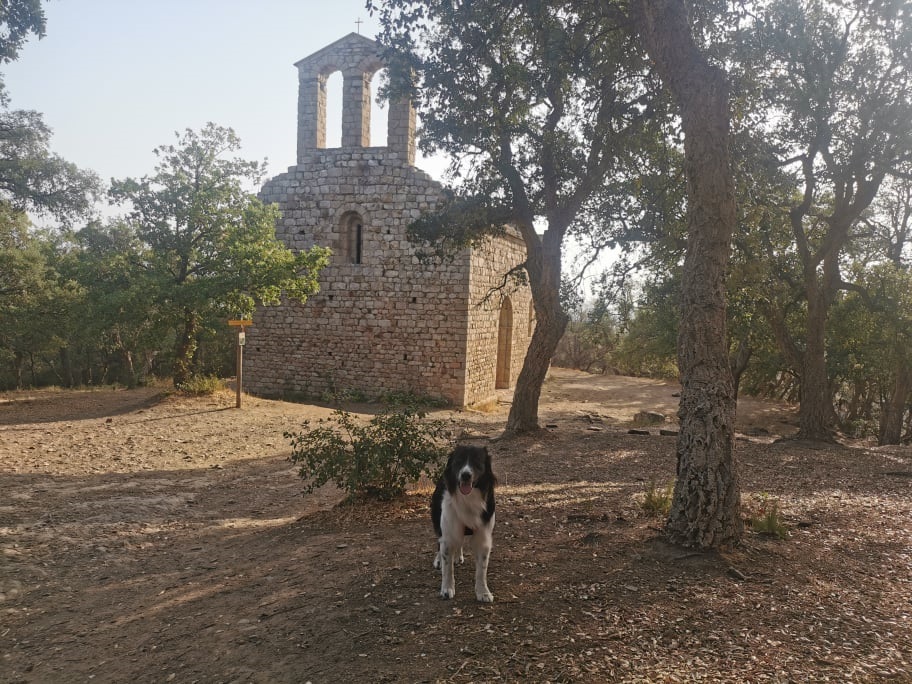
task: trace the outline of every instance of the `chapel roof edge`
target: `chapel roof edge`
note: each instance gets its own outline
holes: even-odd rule
[[[312,62],[316,63],[328,54],[344,46],[349,47],[359,47],[366,50],[371,49],[376,50],[379,55],[380,45],[372,39],[354,32],[350,33],[303,58],[294,63],[294,66],[299,68]]]

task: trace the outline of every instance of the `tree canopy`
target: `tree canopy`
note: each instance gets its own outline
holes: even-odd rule
[[[509,434],[538,429],[538,400],[548,366],[569,319],[560,302],[564,238],[575,231],[591,236],[596,249],[613,243],[611,217],[620,212],[632,181],[627,163],[653,119],[655,89],[628,34],[589,3],[551,2],[518,3],[507,1],[480,3],[414,0],[387,0],[370,3],[379,13],[383,29],[380,38],[391,58],[390,90],[416,98],[423,116],[420,144],[424,150],[445,152],[453,161],[449,175],[454,184],[454,200],[435,215],[423,217],[415,226],[417,237],[461,245],[510,226],[523,237],[528,257],[523,265],[533,296],[537,324],[517,384],[506,429]]]
[[[4,0],[0,5],[0,63],[7,63],[17,59],[19,51],[31,34],[41,38],[45,36],[46,19],[42,5],[42,0]]]
[[[18,210],[51,216],[61,222],[68,223],[89,214],[99,194],[99,181],[94,173],[81,170],[50,151],[51,131],[38,112],[10,109],[10,101],[0,73],[0,201]],[[30,36],[44,37],[46,22],[41,0],[6,0],[0,4],[0,65],[16,60],[20,50]]]
[[[130,205],[128,219],[145,248],[136,267],[145,270],[147,281],[156,294],[154,301],[163,316],[180,323],[175,348],[174,385],[181,385],[191,378],[198,334],[203,320],[210,317],[245,318],[251,315],[256,304],[278,304],[282,295],[301,301],[318,289],[317,275],[328,259],[328,250],[319,247],[294,253],[275,239],[276,206],[266,206],[246,189],[259,185],[264,171],[260,163],[227,156],[241,148],[234,131],[210,123],[200,131],[186,130],[176,144],[155,148],[160,161],[153,176],[112,182],[111,198]]]

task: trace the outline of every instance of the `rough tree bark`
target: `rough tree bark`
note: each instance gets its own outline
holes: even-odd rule
[[[826,364],[826,328],[829,306],[824,295],[817,291],[816,283],[812,285],[806,284],[807,301],[807,322],[804,351],[802,355],[800,392],[799,427],[798,439],[827,442],[834,441],[835,415]]]
[[[560,305],[559,296],[561,276],[561,247],[560,242],[563,232],[549,229],[539,241],[530,224],[523,232],[527,249],[526,268],[535,306],[536,324],[515,389],[504,435],[514,435],[539,429],[538,412],[541,389],[555,351],[566,329],[569,318]]]
[[[631,6],[631,19],[656,69],[678,106],[685,135],[685,171],[687,182],[688,241],[683,271],[681,317],[678,340],[678,361],[682,387],[679,409],[680,429],[677,445],[677,479],[670,513],[665,529],[670,542],[707,549],[738,543],[742,532],[739,482],[732,450],[735,409],[734,389],[727,348],[725,282],[732,233],[736,222],[733,180],[729,156],[729,88],[724,74],[701,54],[692,37],[691,23],[681,0],[635,0]]]
[[[175,348],[173,383],[175,387],[179,387],[187,382],[192,377],[192,363],[197,344],[197,335],[199,327],[198,316],[190,309],[184,309],[184,328],[179,332]]]
[[[800,355],[800,380],[799,439],[829,442],[834,441],[836,420],[826,363],[826,333],[829,311],[838,291],[841,281],[838,262],[840,252],[848,239],[849,227],[854,219],[834,217],[829,221],[826,236],[817,250],[812,249],[804,224],[806,217],[810,211],[816,180],[806,164],[806,188],[803,202],[790,211],[790,220],[803,270],[804,292],[807,303],[807,315],[804,348]],[[845,209],[837,207],[837,212],[846,213]]]
[[[906,363],[901,363],[897,371],[891,395],[883,404],[878,440],[878,445],[900,444],[902,438],[903,420],[906,407],[912,395],[912,368]]]
[[[734,390],[733,399],[737,401],[741,377],[746,370],[753,352],[748,343],[744,340],[740,340],[737,352],[730,360],[730,366],[733,378],[733,386]]]

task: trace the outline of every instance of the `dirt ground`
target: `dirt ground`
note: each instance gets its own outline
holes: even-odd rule
[[[470,559],[457,570],[455,600],[438,599],[439,577],[431,567],[435,547],[427,512],[428,484],[420,485],[402,501],[338,507],[339,493],[330,487],[303,498],[283,431],[298,429],[302,419],[330,414],[329,408],[246,397],[243,410],[235,410],[233,392],[200,399],[163,396],[159,389],[0,393],[0,682],[706,682],[912,682],[912,447],[827,446],[776,440],[796,431],[793,408],[744,399],[739,408],[737,454],[746,516],[777,499],[791,531],[786,541],[747,531],[741,547],[724,553],[693,553],[661,542],[661,519],[647,515],[639,504],[648,486],[673,481],[675,437],[659,435],[658,427],[674,429],[677,387],[667,383],[554,369],[543,391],[541,415],[547,431],[538,437],[490,441],[500,482],[495,543],[489,576],[495,603],[475,603]],[[497,438],[505,420],[508,395],[492,412],[443,412],[474,439]],[[664,412],[670,419],[645,435],[627,434],[639,410]]]

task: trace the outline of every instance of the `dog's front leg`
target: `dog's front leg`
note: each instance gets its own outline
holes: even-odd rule
[[[440,596],[444,599],[453,599],[455,595],[454,560],[454,545],[445,539],[440,542],[440,562],[442,577]]]
[[[492,545],[492,540],[491,529],[485,529],[475,533],[477,534],[473,538],[473,552],[475,556],[475,587],[476,597],[478,601],[487,603],[495,601],[493,595],[487,585],[487,573]]]
[[[438,546],[435,555],[433,563],[433,569],[441,569],[441,559],[442,551],[441,553],[442,545],[442,539],[438,539]]]

